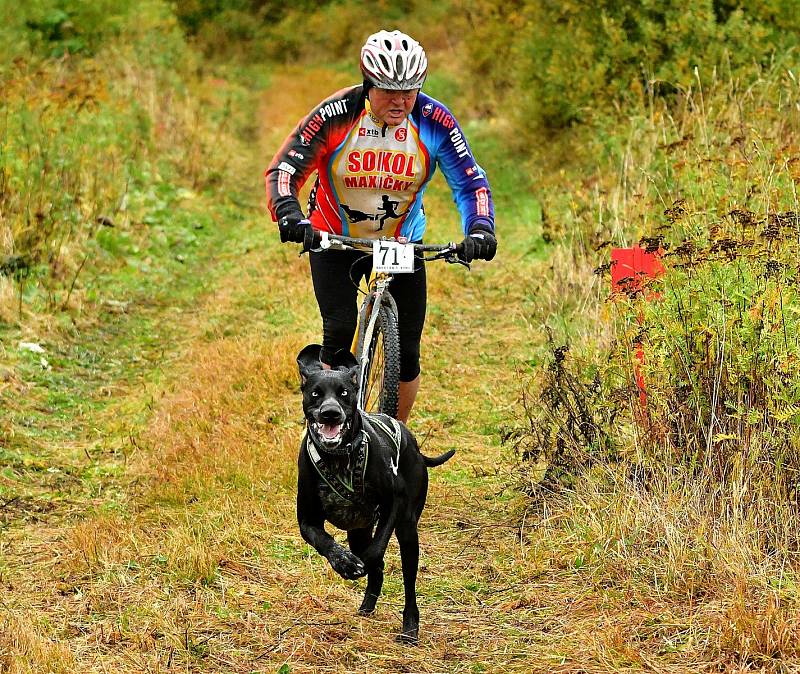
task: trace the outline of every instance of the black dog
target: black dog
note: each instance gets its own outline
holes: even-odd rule
[[[454,450],[432,459],[422,455],[414,437],[404,425],[385,415],[368,415],[357,409],[359,366],[350,352],[340,351],[330,369],[323,369],[319,359],[321,345],[308,345],[297,357],[307,429],[300,449],[297,506],[298,521],[302,537],[330,562],[333,569],[346,580],[368,576],[366,592],[358,613],[367,615],[373,612],[383,584],[384,555],[391,535],[395,531],[400,546],[405,598],[401,641],[417,643],[420,614],[416,602],[416,581],[419,553],[417,524],[425,503],[428,484],[427,467],[438,466],[452,457]],[[323,528],[326,520],[347,532],[349,550],[338,544]]]

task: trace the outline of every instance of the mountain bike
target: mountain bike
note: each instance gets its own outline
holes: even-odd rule
[[[415,263],[442,259],[449,263],[460,264],[469,268],[469,264],[458,258],[462,244],[430,245],[408,243],[401,239],[362,239],[320,232],[314,235],[313,251],[359,250],[372,252],[373,266],[364,299],[359,309],[357,327],[351,348],[359,364],[359,408],[368,413],[383,413],[395,418],[398,410],[400,374],[400,351],[397,307],[388,289],[395,273],[413,273]]]

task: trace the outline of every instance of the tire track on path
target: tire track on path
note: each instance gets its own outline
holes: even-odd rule
[[[498,444],[499,425],[509,420],[518,389],[510,365],[528,338],[507,309],[515,291],[506,287],[512,262],[497,261],[468,275],[442,265],[430,269],[430,313],[423,344],[424,383],[412,425],[431,455],[454,445],[459,453],[451,463],[432,472],[431,494],[421,525],[422,564],[419,587],[422,627],[420,648],[411,649],[394,644],[403,602],[397,544],[390,545],[384,594],[373,618],[356,617],[362,586],[342,581],[300,539],[294,516],[295,458],[302,430],[294,357],[303,344],[317,339],[319,328],[306,263],[270,233],[250,236],[251,243],[238,251],[237,264],[204,300],[183,333],[187,349],[154,406],[152,420],[136,441],[140,449],[129,469],[132,503],[124,513],[97,508],[69,527],[18,535],[10,555],[15,596],[7,626],[31,641],[28,651],[69,671],[273,671],[287,663],[292,671],[377,672],[557,671],[558,649],[552,648],[575,601],[573,589],[541,584],[550,561],[537,555],[519,534],[526,501],[511,488],[510,464]],[[332,89],[330,70],[294,72],[275,73],[260,112],[259,172],[284,134],[322,90]],[[432,195],[433,212],[449,199],[442,184]]]

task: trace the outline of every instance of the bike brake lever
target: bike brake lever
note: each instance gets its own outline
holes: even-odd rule
[[[311,236],[305,238],[303,249],[300,251],[299,256],[309,252],[320,252],[332,248],[336,248],[340,250],[346,249],[346,247],[339,241],[329,239],[328,233],[324,231],[320,233],[312,232]],[[314,247],[315,241],[318,245]]]
[[[471,269],[470,263],[465,262],[467,261],[462,260],[456,256],[449,256],[445,258],[448,263],[453,264],[459,264],[465,266],[468,270]]]
[[[446,250],[433,256],[425,258],[425,261],[432,261],[440,259],[444,259],[448,264],[459,264],[464,266],[468,269],[471,269],[470,264],[458,258],[457,253],[453,250]]]

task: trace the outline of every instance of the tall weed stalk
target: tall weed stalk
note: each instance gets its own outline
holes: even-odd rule
[[[797,501],[800,476],[800,347],[799,341],[800,215],[796,186],[800,179],[800,89],[792,71],[776,69],[745,89],[733,81],[716,80],[712,86],[684,91],[675,107],[654,103],[630,121],[624,134],[595,126],[598,174],[572,180],[568,204],[556,195],[547,208],[563,228],[553,234],[577,255],[595,259],[596,272],[607,279],[609,246],[638,244],[662,252],[666,273],[640,294],[607,297],[605,319],[614,331],[613,339],[587,324],[584,344],[572,344],[568,357],[558,351],[536,386],[537,405],[528,405],[528,432],[522,432],[525,457],[546,457],[552,472],[559,465],[568,472],[595,462],[625,462],[637,476],[679,470],[687,478],[727,486],[742,508]],[[593,434],[576,433],[573,420],[593,418]],[[637,369],[644,378],[648,399],[642,408],[635,379]],[[643,344],[643,364],[633,356],[635,343]],[[604,355],[596,353],[595,337],[604,344]],[[800,548],[800,539],[791,538],[791,548]],[[580,314],[568,318],[580,324]]]

